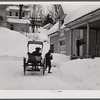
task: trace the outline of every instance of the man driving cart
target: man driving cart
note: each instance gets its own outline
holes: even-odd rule
[[[32,54],[34,56],[41,56],[40,50],[42,49],[38,47],[34,48],[37,50],[35,51],[33,51]]]
[[[37,63],[41,63],[41,58],[42,60],[41,53],[40,52],[41,48],[37,47],[34,49],[36,50],[31,53],[28,52],[29,58],[31,58],[27,61],[32,63],[32,66],[35,66],[35,70],[39,70],[38,65],[37,67]]]

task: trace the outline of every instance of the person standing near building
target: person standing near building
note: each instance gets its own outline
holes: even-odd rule
[[[84,38],[79,38],[77,39],[76,40],[76,44],[77,52],[77,56],[80,56],[80,46],[84,44],[86,44],[83,39]]]
[[[46,64],[46,70],[48,66],[49,68],[48,69],[48,73],[53,73],[49,71],[51,71],[51,61],[53,58],[51,54],[51,50],[49,50],[45,56]]]

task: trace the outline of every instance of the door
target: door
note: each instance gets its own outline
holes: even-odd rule
[[[54,44],[52,44],[50,45],[51,53],[54,53]]]
[[[59,52],[63,54],[67,53],[66,52],[66,47],[65,42],[66,44],[65,39],[66,38],[59,40]]]

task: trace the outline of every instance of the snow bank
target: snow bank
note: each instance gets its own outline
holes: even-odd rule
[[[67,87],[68,85],[68,89],[79,90],[100,90],[100,65],[99,61],[100,63],[100,58],[90,59],[81,59],[73,60],[69,60],[70,58],[71,57],[61,54],[54,53],[53,56],[52,65],[57,67],[54,68],[56,69],[54,70],[56,71],[52,70],[56,77],[59,77],[63,83],[64,82],[66,85]]]
[[[41,40],[44,41],[49,39],[47,34],[48,30],[47,29],[43,29],[42,26],[39,30],[39,33],[41,34],[38,34]]]
[[[57,67],[61,66],[62,63],[70,60],[70,57],[63,54],[56,53],[52,53],[53,57],[52,64],[53,66],[57,66]]]
[[[5,55],[14,56],[18,56],[22,57],[25,56],[26,58],[27,52],[27,43],[29,39],[25,36],[19,33],[20,32],[13,31],[9,29],[1,27],[0,28],[0,54],[1,56]],[[48,31],[44,29],[41,29],[40,32],[42,33],[38,33],[34,34],[36,33],[33,34],[36,35],[36,39],[40,41],[45,41],[43,45],[43,58],[46,52],[47,53],[50,48],[50,44],[49,39],[46,32]]]
[[[80,59],[74,60],[65,62],[64,61],[60,67],[61,75],[62,75],[62,79],[68,84],[69,84],[75,88],[73,89],[100,89],[100,62],[99,64],[100,58],[96,58],[94,59],[82,59],[84,60]]]
[[[18,32],[14,31],[11,30],[6,28],[0,27],[0,55],[4,55],[17,56],[22,56],[26,55],[27,50],[26,46],[28,41],[28,38]]]

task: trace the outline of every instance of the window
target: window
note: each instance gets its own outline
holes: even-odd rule
[[[14,25],[12,23],[10,26],[11,31],[12,30],[14,30]]]
[[[22,14],[22,17],[26,16],[25,15],[24,11]]]
[[[12,16],[12,12],[9,12],[9,16]]]
[[[66,50],[65,39],[61,40],[59,42],[59,49],[60,53],[64,53],[64,55],[66,51],[64,50]]]
[[[60,40],[60,46],[65,45],[65,40]]]
[[[16,12],[16,16],[18,16],[18,12]]]

